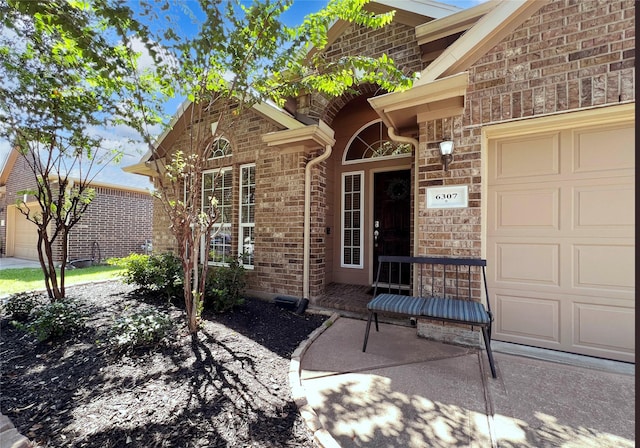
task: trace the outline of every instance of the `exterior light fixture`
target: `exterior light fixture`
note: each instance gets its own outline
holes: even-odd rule
[[[442,162],[444,166],[444,170],[447,171],[448,169],[448,164],[452,161],[453,157],[453,153],[454,145],[453,141],[449,140],[446,140],[439,143],[440,150]]]

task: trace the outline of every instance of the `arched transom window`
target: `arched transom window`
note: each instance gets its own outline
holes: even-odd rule
[[[232,150],[230,142],[224,137],[219,137],[213,141],[210,152],[210,159],[220,158],[232,155]]]
[[[412,151],[412,144],[396,142],[389,139],[386,127],[382,121],[378,119],[365,125],[356,132],[347,145],[342,162],[346,164],[377,160],[383,158],[390,158],[410,156]]]

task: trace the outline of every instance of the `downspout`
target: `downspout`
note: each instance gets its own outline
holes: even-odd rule
[[[308,162],[305,168],[305,190],[304,205],[305,203],[304,216],[303,271],[303,297],[298,306],[297,312],[300,314],[304,311],[309,301],[310,289],[310,255],[311,231],[310,227],[311,223],[311,174],[312,168],[329,158],[332,152],[332,145],[326,145],[325,150],[322,154]]]
[[[418,236],[419,230],[419,222],[418,215],[419,211],[418,194],[418,189],[419,185],[418,178],[418,167],[419,153],[418,155],[419,140],[409,137],[397,135],[395,129],[389,126],[388,130],[388,134],[391,140],[402,143],[407,143],[412,144],[415,150],[414,169],[414,186],[413,190],[414,194],[413,215],[414,223],[413,255],[416,256],[419,249],[419,240]],[[415,290],[414,295],[418,293]],[[414,279],[415,277],[415,271],[414,273]]]

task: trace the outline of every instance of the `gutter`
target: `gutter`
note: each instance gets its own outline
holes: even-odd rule
[[[305,206],[304,213],[304,228],[303,279],[303,297],[301,302],[298,306],[298,313],[303,312],[309,300],[310,290],[310,243],[311,237],[310,232],[311,210],[311,174],[312,168],[329,158],[332,152],[332,145],[327,144],[323,153],[317,157],[309,161],[305,168],[305,193],[304,202]]]

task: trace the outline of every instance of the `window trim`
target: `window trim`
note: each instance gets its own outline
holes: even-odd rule
[[[364,269],[364,203],[365,181],[365,173],[363,169],[358,171],[344,172],[341,175],[341,214],[340,218],[341,222],[341,233],[340,256],[340,268],[360,269]],[[359,233],[360,241],[360,264],[348,264],[344,263],[345,239],[345,182],[346,176],[356,176],[360,176],[360,199],[359,203],[360,225]]]
[[[226,142],[227,142],[227,147],[229,148],[229,152],[224,154],[224,155],[215,156],[213,155],[214,151],[212,151],[212,156],[207,159],[208,161],[224,159],[225,158],[232,157],[233,153],[232,155],[231,143],[228,139],[223,136],[218,137],[213,140],[212,145],[215,145],[222,140]]]
[[[239,202],[238,206],[239,210],[238,218],[238,244],[237,249],[238,257],[241,258],[243,254],[243,250],[244,245],[243,240],[243,230],[246,228],[253,228],[254,246],[254,264],[248,264],[242,263],[243,267],[251,270],[255,268],[255,220],[256,204],[255,199],[256,177],[256,162],[240,165],[239,170],[240,174],[239,185]],[[244,170],[252,167],[254,168],[253,173],[254,199],[253,205],[254,221],[250,223],[243,223],[243,190]]]
[[[223,167],[202,171],[203,178],[201,184],[201,192],[200,196],[201,200],[201,210],[203,210],[205,201],[204,198],[204,193],[205,187],[204,176],[216,172],[220,175],[222,175],[228,171],[232,171],[232,181],[231,188],[233,192],[233,166],[227,166]],[[228,262],[209,261],[209,249],[204,247],[205,245],[205,236],[203,235],[201,242],[201,264],[204,264],[205,260],[209,266],[229,266]],[[216,221],[213,225],[213,229],[214,233],[218,228],[229,227],[230,229],[230,235],[233,231],[233,223],[231,222],[226,223],[224,222]],[[231,205],[231,210],[233,210],[233,201]],[[233,251],[233,247],[231,245],[231,251]],[[211,191],[214,192],[215,188]]]
[[[357,130],[350,138],[345,147],[342,157],[342,165],[349,165],[363,163],[368,163],[380,161],[398,159],[412,157],[413,151],[409,153],[399,154],[377,157],[370,157],[351,160],[347,160],[347,155],[353,142],[360,134],[365,129],[377,123],[380,123],[385,126],[380,118],[373,120],[366,123]],[[394,142],[389,137],[388,141]]]

